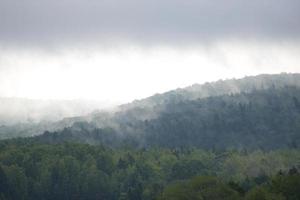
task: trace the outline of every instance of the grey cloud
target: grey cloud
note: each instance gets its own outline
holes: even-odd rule
[[[294,0],[169,0],[46,0],[0,0],[0,44],[29,45],[64,45],[68,43],[106,43],[122,41],[131,41],[136,43],[159,44],[168,43],[172,44],[183,43],[191,44],[233,38],[243,39],[254,38],[277,40],[298,40],[300,35],[300,0]]]

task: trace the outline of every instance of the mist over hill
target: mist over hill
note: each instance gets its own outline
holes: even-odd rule
[[[150,97],[140,100],[136,100],[131,103],[122,105],[120,107],[121,111],[126,113],[126,118],[133,118],[142,119],[155,118],[157,113],[163,111],[166,105],[172,103],[178,103],[187,100],[197,100],[195,99],[231,94],[237,94],[243,92],[248,93],[254,90],[262,90],[271,88],[282,88],[286,86],[293,86],[300,87],[300,74],[294,73],[283,73],[272,75],[265,74],[254,76],[249,76],[244,78],[238,79],[218,80],[220,81],[206,83],[202,84],[195,84],[191,86],[184,88],[180,88],[164,93],[160,94],[156,94]],[[137,116],[135,118],[135,111]]]
[[[124,120],[122,114],[116,114],[111,120],[111,125],[118,124],[114,126],[107,126],[99,128],[94,121],[88,122],[86,121],[76,122],[69,128],[65,128],[61,131],[51,133],[49,132],[35,138],[40,142],[52,143],[77,142],[107,145],[115,147],[125,145],[141,148],[157,146],[170,148],[189,147],[196,147],[206,149],[217,149],[221,150],[230,149],[262,149],[267,150],[285,148],[298,148],[300,145],[300,88],[293,86],[287,86],[278,89],[272,88],[264,90],[255,90],[251,92],[227,95],[216,96],[194,100],[187,100],[176,103],[169,103],[165,105],[164,111],[160,112],[155,119],[140,120],[131,118]]]
[[[289,86],[300,87],[300,74],[293,74],[283,73],[274,75],[262,75],[246,77],[241,79],[237,79],[221,80],[214,82],[202,84],[195,84],[185,88],[181,88],[160,94],[156,94],[150,97],[140,100],[136,100],[131,103],[121,105],[109,111],[99,111],[99,107],[105,107],[104,103],[94,102],[64,101],[38,101],[22,99],[0,99],[2,103],[0,107],[1,111],[0,117],[2,124],[0,128],[0,138],[24,137],[42,134],[45,131],[56,131],[61,130],[66,127],[70,127],[74,122],[87,122],[97,128],[104,128],[109,127],[119,132],[124,132],[124,124],[128,124],[148,120],[156,119],[165,111],[170,109],[170,105],[175,105],[181,102],[186,102],[211,97],[226,95],[245,93],[250,93],[255,90],[265,90],[270,88],[279,89]]]
[[[262,199],[299,199],[300,170],[300,97],[299,74],[282,74],[278,75],[263,75],[235,80],[227,80],[184,88],[157,95],[120,106],[112,111],[98,111],[82,116],[67,118],[53,122],[26,123],[0,127],[1,138],[15,138],[0,140],[0,194],[7,199],[105,199],[118,200],[123,199],[146,200],[163,199],[167,200],[200,199],[204,198],[215,200],[225,199],[254,200],[262,196]]]
[[[93,101],[83,100],[43,100],[20,98],[16,98],[0,97],[0,125],[11,125],[23,123],[37,123],[45,121],[48,122],[52,122],[61,120],[67,118],[86,115],[94,111],[104,109],[108,109],[113,106],[106,102]]]
[[[275,75],[263,75],[247,77],[240,79],[221,80],[216,82],[201,84],[196,84],[189,87],[175,90],[119,106],[112,112],[102,111],[72,118],[68,118],[52,123],[42,123],[31,125],[1,127],[0,131],[6,131],[14,134],[1,134],[2,138],[21,137],[44,134],[38,137],[39,141],[59,143],[69,141],[116,146],[126,144],[138,147],[158,146],[169,147],[193,146],[210,149],[243,148],[255,149],[260,148],[270,149],[296,147],[300,146],[299,131],[300,117],[299,113],[300,91],[300,74],[288,74],[284,73]]]
[[[85,116],[91,113],[103,110],[111,110],[114,106],[106,102],[81,100],[42,100],[19,98],[6,98],[2,97],[0,100],[0,138],[9,138],[30,136],[40,134],[47,130],[51,131],[58,130],[71,125],[75,120],[81,116]]]
[[[300,0],[254,0],[250,1],[234,0],[89,0],[0,0],[0,200],[300,200]]]

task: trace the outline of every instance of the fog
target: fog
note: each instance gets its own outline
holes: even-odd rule
[[[47,123],[62,120],[65,118],[79,116],[84,116],[89,114],[93,112],[98,112],[104,110],[111,111],[115,105],[113,105],[109,102],[90,101],[78,100],[44,100],[17,98],[0,98],[0,125],[11,125],[29,123],[39,123],[43,122]]]
[[[197,83],[202,83],[221,79],[236,78],[264,73],[296,72],[300,72],[298,56],[300,52],[299,48],[296,44],[286,43],[280,44],[238,41],[229,41],[206,46],[174,48],[164,46],[148,48],[136,46],[121,47],[112,49],[90,48],[66,48],[52,52],[48,51],[28,50],[2,49],[0,55],[0,95],[6,97],[17,97],[35,99],[74,99],[97,100],[114,104],[125,103],[180,87],[185,87]]]
[[[99,1],[67,0],[60,1],[46,0],[36,1],[0,0],[0,97],[9,98],[25,98],[35,100],[83,101],[83,105],[92,101],[98,103],[79,107],[77,112],[75,107],[63,109],[69,111],[56,114],[59,118],[84,114],[94,109],[100,109],[126,103],[160,93],[194,84],[265,73],[300,72],[299,56],[300,52],[300,28],[299,0],[271,0],[257,1],[223,0],[219,1],[199,0],[183,1],[175,0],[155,1],[137,0],[111,1],[103,0]],[[18,110],[22,110],[15,106],[1,104],[0,115],[5,115],[11,111],[15,117]],[[21,112],[22,119],[48,119],[41,109],[38,114],[28,117]]]

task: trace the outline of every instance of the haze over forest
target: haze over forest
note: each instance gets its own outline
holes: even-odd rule
[[[300,200],[300,21],[300,0],[187,0],[88,0],[0,0],[0,200],[219,200]]]

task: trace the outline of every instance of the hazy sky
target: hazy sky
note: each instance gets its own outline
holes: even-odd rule
[[[195,83],[265,73],[300,72],[300,0],[150,0],[4,0],[0,0],[0,96],[11,96],[49,99],[97,99],[121,103]]]

